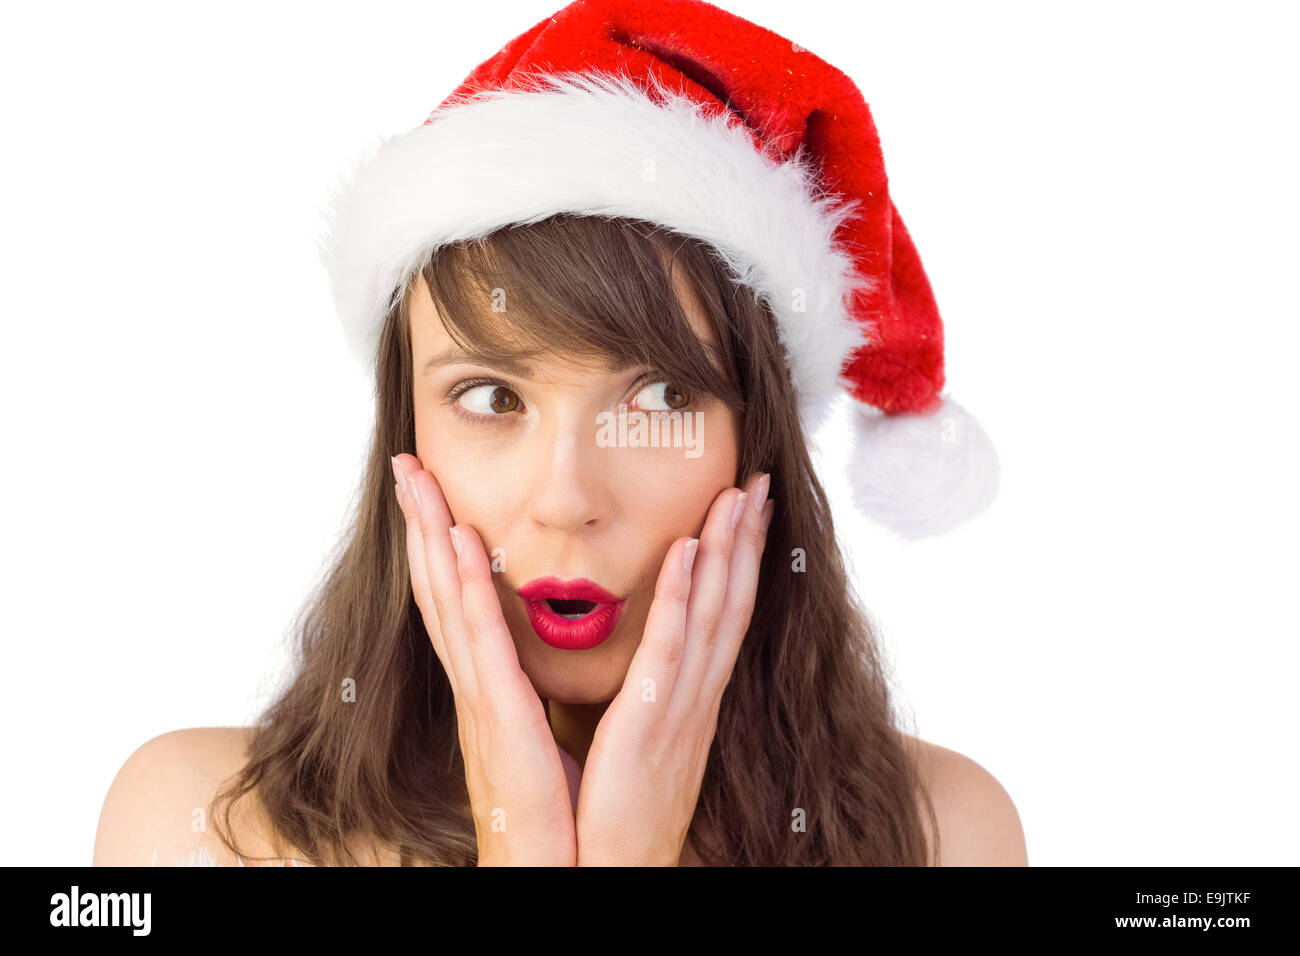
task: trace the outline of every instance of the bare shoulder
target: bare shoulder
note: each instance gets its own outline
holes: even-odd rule
[[[212,799],[233,774],[245,764],[251,728],[231,727],[207,727],[171,731],[148,740],[129,756],[112,781],[101,811],[94,850],[93,864],[113,866],[236,865],[240,862],[218,837],[208,816]],[[241,813],[237,805],[230,820],[238,841],[252,855],[266,855],[270,853],[250,813]]]
[[[939,830],[939,866],[1027,866],[1027,854],[1024,833],[1018,812],[1010,796],[996,778],[977,762],[959,753],[909,735],[903,735],[905,743],[913,755],[933,802]],[[922,817],[927,839],[933,844],[933,836],[928,815],[923,809]]]

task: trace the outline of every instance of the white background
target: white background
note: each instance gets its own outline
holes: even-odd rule
[[[944,537],[908,546],[854,517],[837,453],[823,457],[845,539],[919,735],[978,760],[1010,791],[1025,826],[1030,864],[1296,864],[1296,740],[1297,418],[1292,379],[1298,332],[1295,17],[1286,3],[963,3],[728,0],[727,9],[779,32],[851,74],[873,108],[896,201],[922,256],[946,323],[948,392],[981,420],[1002,454],[1002,493],[986,515]],[[145,739],[175,728],[250,723],[285,672],[287,627],[343,526],[368,434],[371,384],[347,356],[313,244],[325,198],[349,163],[380,136],[412,129],[479,62],[557,7],[559,2],[367,3],[51,4],[7,7],[0,32],[3,372],[4,787],[0,788],[0,863],[89,864],[100,805],[117,768]]]

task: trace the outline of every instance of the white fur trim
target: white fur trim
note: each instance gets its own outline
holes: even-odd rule
[[[996,495],[1001,477],[997,451],[977,420],[945,394],[931,412],[885,415],[863,403],[853,401],[855,447],[850,458],[850,490],[857,508],[905,539],[914,540],[941,534],[985,510]]]
[[[484,236],[505,225],[538,221],[558,213],[637,217],[711,243],[724,258],[736,281],[753,289],[775,314],[806,427],[816,428],[829,401],[844,389],[838,373],[851,352],[870,338],[871,328],[850,316],[851,294],[878,281],[861,275],[832,237],[857,206],[820,191],[815,174],[799,155],[781,164],[757,151],[738,117],[705,115],[692,99],[655,83],[657,103],[631,78],[617,73],[556,74],[527,90],[491,90],[435,112],[434,122],[383,140],[360,160],[331,203],[319,249],[350,348],[361,362],[373,362],[378,332],[394,291],[403,288],[429,254],[442,244]]]

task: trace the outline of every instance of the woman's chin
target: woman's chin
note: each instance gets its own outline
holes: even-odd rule
[[[569,650],[548,646],[533,631],[528,623],[524,622],[520,631],[512,630],[521,667],[539,696],[553,702],[572,705],[591,705],[608,703],[620,692],[636,647],[635,642],[629,647],[623,632],[633,630],[628,621],[621,621],[613,634],[599,646],[584,650]]]
[[[546,668],[544,673],[535,673],[529,670],[525,670],[537,694],[549,702],[573,706],[605,704],[612,700],[621,688],[624,674],[605,677],[594,675],[581,676],[568,672],[558,672],[553,668]]]

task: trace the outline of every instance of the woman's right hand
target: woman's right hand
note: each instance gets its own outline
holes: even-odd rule
[[[492,581],[490,565],[479,535],[467,525],[456,526],[460,554],[453,548],[452,518],[437,481],[414,456],[402,454],[393,458],[397,498],[406,520],[407,551],[413,592],[435,651],[446,672],[453,691],[468,793],[478,841],[479,865],[576,865],[575,812],[564,765],[547,720],[545,706],[522,669]]]

